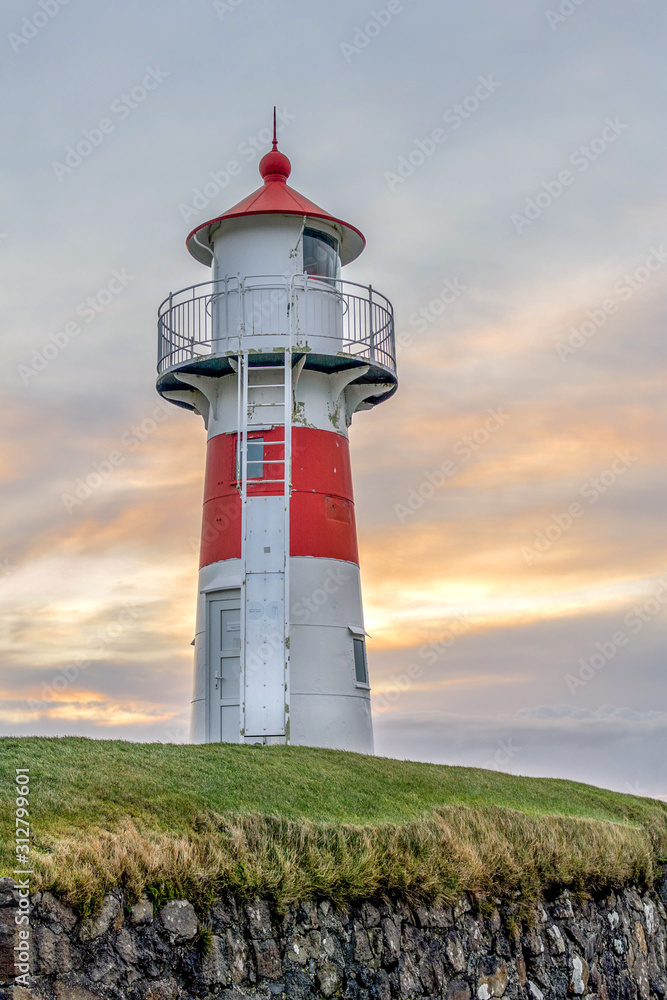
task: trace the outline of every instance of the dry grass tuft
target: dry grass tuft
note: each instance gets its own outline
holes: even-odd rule
[[[241,898],[263,896],[280,908],[298,901],[327,898],[340,904],[392,896],[416,904],[455,901],[463,892],[513,899],[518,895],[527,906],[547,890],[566,887],[576,892],[595,891],[631,884],[650,885],[658,875],[655,845],[646,829],[599,820],[552,816],[529,816],[514,810],[494,808],[445,807],[426,819],[401,825],[383,824],[376,827],[289,821],[261,815],[226,817],[211,812],[200,815],[189,836],[140,830],[128,820],[117,831],[91,830],[86,837],[61,837],[43,845],[36,858],[40,883],[83,911],[96,908],[107,890],[121,885],[132,900],[147,892],[157,899],[187,898],[204,910],[220,892],[229,891]]]

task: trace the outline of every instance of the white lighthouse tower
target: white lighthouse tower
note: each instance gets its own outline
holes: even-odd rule
[[[259,163],[263,186],[228,211],[197,227],[186,239],[189,253],[212,270],[211,280],[168,296],[159,309],[158,391],[170,401],[202,415],[208,432],[191,723],[191,742],[287,743],[373,752],[373,738],[348,437],[352,415],[386,400],[396,389],[393,309],[390,302],[373,288],[340,279],[340,267],[360,255],[366,242],[358,229],[323,210],[287,185],[291,163],[277,148],[274,113],[274,147]]]

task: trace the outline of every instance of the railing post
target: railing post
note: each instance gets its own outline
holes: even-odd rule
[[[173,309],[173,293],[170,292],[169,297],[169,303],[168,316],[169,318],[167,326],[167,330],[172,334],[173,330],[172,326],[173,322],[172,307]],[[174,346],[172,342],[171,335],[169,341],[169,348],[168,352],[171,360],[171,355],[174,349]],[[162,336],[164,337],[164,325],[163,328],[163,332]]]
[[[228,284],[228,276],[225,272],[224,283],[224,288],[223,292],[224,296],[224,326],[222,330],[220,328],[220,324],[214,332],[216,338],[228,340],[229,336],[229,307]],[[222,317],[222,311],[218,309],[218,318]],[[213,345],[212,345],[211,350],[214,354]]]
[[[188,315],[189,323],[188,336],[190,347],[190,360],[192,360],[195,356],[194,348],[197,329],[196,307],[195,286],[192,286],[192,304]]]
[[[369,296],[369,328],[370,350],[370,361],[376,361],[375,354],[374,334],[373,325],[373,290],[372,285],[369,284],[368,288]]]
[[[239,305],[239,327],[238,331],[239,339],[239,352],[240,354],[244,344],[245,332],[245,290],[244,283],[241,278],[240,271],[237,274],[238,289]]]

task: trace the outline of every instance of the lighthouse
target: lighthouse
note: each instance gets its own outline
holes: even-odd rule
[[[168,295],[158,310],[158,391],[166,400],[200,414],[208,432],[201,540],[190,735],[193,742],[287,743],[373,753],[370,696],[348,434],[353,416],[386,400],[397,390],[393,309],[390,301],[373,287],[340,279],[341,267],[359,257],[366,243],[359,229],[324,210],[289,186],[291,162],[278,148],[274,115],[273,147],[258,163],[262,186],[226,212],[196,227],[185,241],[189,254],[211,270],[208,281]]]

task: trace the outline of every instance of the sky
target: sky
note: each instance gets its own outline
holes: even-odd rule
[[[161,402],[155,392],[156,309],[167,293],[208,278],[183,247],[187,232],[255,190],[274,103],[296,190],[364,231],[368,249],[342,276],[375,286],[393,301],[397,319],[399,391],[388,403],[354,418],[351,441],[377,752],[383,755],[574,779],[667,799],[667,567],[664,523],[667,445],[665,426],[667,244],[665,188],[664,49],[667,9],[655,0],[635,9],[620,0],[478,0],[473,4],[414,0],[321,4],[259,0],[117,0],[7,0],[2,9],[0,208],[2,342],[0,732],[182,742],[187,738],[205,434],[200,417]]]

